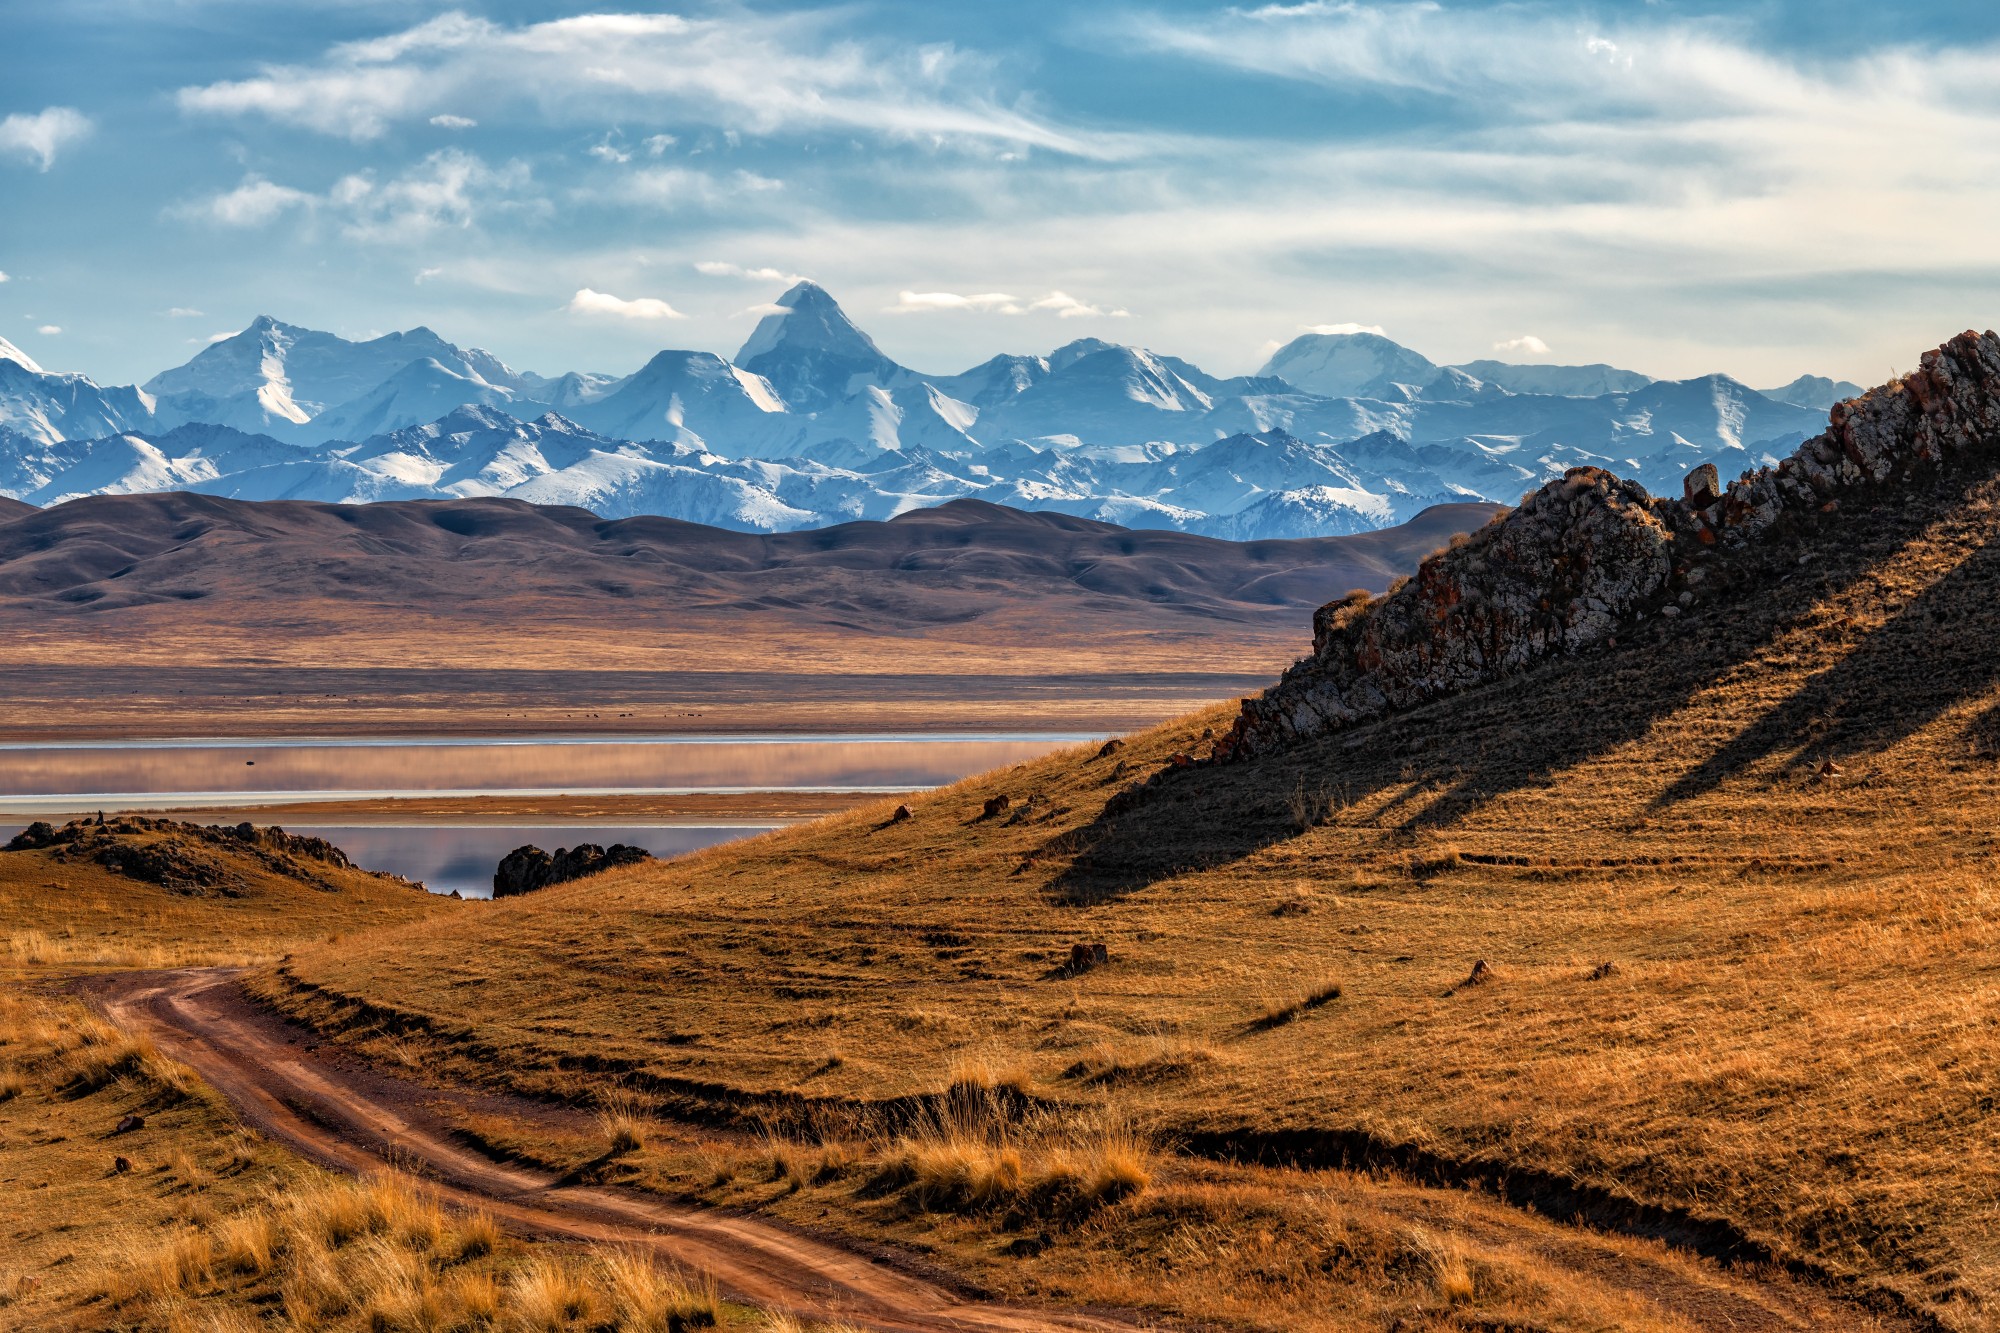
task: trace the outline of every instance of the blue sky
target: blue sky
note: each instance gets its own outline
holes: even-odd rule
[[[1985,3],[1343,3],[883,3],[640,7],[222,0],[70,0],[8,7],[0,100],[0,332],[47,365],[122,383],[143,379],[262,313],[355,337],[421,323],[529,369],[629,371],[662,346],[735,351],[766,304],[798,274],[822,281],[898,360],[936,373],[1089,335],[1142,344],[1236,374],[1306,327],[1373,326],[1438,360],[1608,361],[1664,376],[1724,370],[1763,385],[1812,370],[1873,383],[1957,330],[2000,323],[2000,7]]]

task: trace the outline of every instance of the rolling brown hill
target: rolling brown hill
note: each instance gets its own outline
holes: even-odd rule
[[[1358,536],[1239,544],[960,501],[893,519],[767,537],[654,518],[605,521],[585,511],[490,499],[344,506],[171,494],[86,498],[0,522],[0,696],[9,728],[90,728],[102,734],[501,730],[674,730],[1018,726],[1029,714],[1055,726],[1132,726],[1245,687],[1297,655],[1306,610],[1353,586],[1380,590],[1453,535],[1486,521],[1492,505],[1440,505],[1401,527]]]
[[[941,1091],[977,1060],[1049,1103],[1134,1117],[1196,1157],[1391,1166],[1424,1178],[1476,1183],[1540,1209],[1730,1258],[1781,1263],[1866,1310],[1936,1329],[1992,1329],[2000,1303],[2000,1137],[1993,1132],[2000,1089],[2000,897],[1991,884],[2000,815],[2000,337],[1954,339],[1913,374],[1835,410],[1833,428],[1779,469],[1661,503],[1592,471],[1572,476],[1432,562],[1399,594],[1328,608],[1313,655],[1259,701],[1223,703],[1133,737],[1116,753],[1086,747],[929,794],[904,821],[876,807],[676,862],[614,872],[497,908],[448,941],[380,937],[304,949],[260,984],[276,1004],[360,1044],[393,1030],[442,1072],[564,1099],[609,1079],[707,1116],[799,1116]],[[1161,1259],[1134,1243],[1136,1272],[1206,1272],[1220,1250],[1165,1241]],[[1144,1197],[1095,1229],[1171,1227]],[[1071,961],[1086,941],[1108,946],[1103,966]]]
[[[608,610],[661,598],[676,610],[782,611],[806,622],[877,631],[975,621],[1014,599],[1073,601],[1085,615],[1119,615],[1138,604],[1152,617],[1256,621],[1324,602],[1332,589],[1380,588],[1454,535],[1484,522],[1498,507],[1472,504],[1434,506],[1403,526],[1355,536],[1238,544],[1175,532],[1134,530],[1054,513],[1029,513],[968,499],[879,521],[772,535],[733,532],[654,516],[606,521],[586,511],[491,499],[339,505],[238,501],[186,492],[91,498],[0,517],[0,581],[9,615],[113,611],[163,602],[221,599],[232,605],[280,599],[344,601],[419,611],[502,596],[574,599]]]

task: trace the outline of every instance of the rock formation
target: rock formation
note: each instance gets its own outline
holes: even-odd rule
[[[617,843],[608,848],[592,844],[581,844],[573,848],[559,848],[552,854],[530,844],[510,851],[498,864],[493,880],[493,897],[497,899],[520,895],[617,867],[653,859],[644,848]]]
[[[2000,442],[2000,336],[1967,332],[1923,356],[1919,370],[1831,409],[1829,428],[1775,466],[1747,474],[1723,488],[1712,464],[1693,470],[1679,499],[1652,498],[1642,487],[1595,468],[1579,468],[1529,494],[1519,507],[1425,559],[1415,576],[1378,599],[1354,592],[1315,613],[1313,651],[1259,697],[1247,699],[1232,729],[1213,747],[1216,761],[1241,760],[1521,672],[1551,658],[1615,641],[1619,628],[1656,616],[1674,617],[1730,580],[1733,562],[1751,548],[1801,526],[1826,522],[1849,498],[1908,480],[1919,467],[1937,465],[1975,446]]]
[[[52,849],[58,859],[85,858],[127,877],[153,883],[179,894],[239,896],[244,886],[234,867],[213,853],[223,852],[245,857],[273,872],[295,878],[331,892],[339,887],[305,862],[351,870],[353,864],[337,846],[315,837],[288,834],[276,826],[261,829],[248,823],[227,827],[140,816],[116,816],[107,822],[101,814],[96,820],[77,819],[58,828],[45,821],[35,821],[6,844],[5,852]]]

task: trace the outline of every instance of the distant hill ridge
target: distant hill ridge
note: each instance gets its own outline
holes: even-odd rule
[[[1830,427],[1783,460],[1724,486],[1712,464],[1691,471],[1678,498],[1654,498],[1638,485],[1596,468],[1577,468],[1420,565],[1414,577],[1383,598],[1355,595],[1322,607],[1315,618],[1314,651],[1260,697],[1246,700],[1233,728],[1214,747],[1218,760],[1242,759],[1412,707],[1523,671],[1548,658],[1587,649],[1651,618],[1673,618],[1787,562],[1805,538],[1840,529],[1844,507],[1888,496],[1929,470],[2000,439],[2000,335],[1968,331],[1922,356],[1919,369],[1832,410]]]
[[[1493,505],[1442,505],[1399,527],[1340,538],[1234,543],[1177,533],[1136,531],[1060,514],[1032,514],[967,499],[895,518],[784,534],[745,534],[655,517],[608,521],[582,510],[487,498],[340,506],[301,502],[244,502],[191,493],[89,498],[0,520],[0,609],[37,616],[111,613],[129,607],[199,601],[207,612],[266,600],[304,608],[318,601],[504,617],[506,607],[566,605],[587,616],[693,611],[776,612],[804,621],[895,631],[968,621],[1005,607],[1036,603],[1103,608],[1169,628],[1174,617],[1246,622],[1298,615],[1339,587],[1382,587],[1454,535],[1486,521]]]

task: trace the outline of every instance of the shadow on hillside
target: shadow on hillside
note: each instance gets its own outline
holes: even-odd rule
[[[1388,834],[1412,841],[1421,830],[1447,828],[1504,795],[1554,784],[1564,772],[1645,736],[1699,694],[1762,653],[1797,619],[1889,561],[1946,505],[1963,502],[1964,485],[1939,486],[1933,501],[1854,517],[1827,536],[1809,540],[1819,557],[1808,573],[1792,562],[1799,547],[1780,542],[1766,568],[1749,572],[1744,591],[1701,615],[1646,624],[1616,649],[1558,661],[1522,677],[1244,764],[1166,774],[1131,808],[1072,834],[1073,864],[1051,887],[1061,901],[1092,902],[1117,897],[1178,874],[1222,866],[1298,835],[1289,807],[1293,792],[1327,790],[1345,805],[1392,792],[1378,819]],[[1669,789],[1662,804],[1697,795],[1785,745],[1811,746],[1813,760],[1886,748],[1956,704],[2000,683],[2000,545],[1980,548],[1854,651]],[[2000,708],[1989,724],[2000,747]]]
[[[1815,767],[1828,760],[1840,763],[1890,749],[1959,704],[1988,695],[2000,684],[2000,544],[1983,546],[1918,595],[1838,663],[1815,676],[1748,727],[1718,753],[1673,784],[1656,803],[1662,807],[1699,796],[1773,756],[1789,752],[1801,763]],[[1967,728],[1967,740],[1978,747],[1983,728],[1989,739],[1996,728],[1996,709],[1990,709]]]

